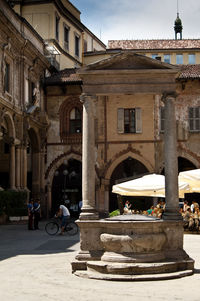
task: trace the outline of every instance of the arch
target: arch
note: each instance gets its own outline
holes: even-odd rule
[[[179,146],[178,151],[178,157],[181,157],[186,159],[191,162],[195,167],[196,165],[196,168],[200,168],[200,157],[196,154],[187,149],[184,148]]]
[[[150,162],[145,159],[145,158],[138,154],[132,151],[127,151],[127,152],[117,157],[116,160],[113,160],[110,165],[106,171],[105,175],[105,179],[110,179],[113,172],[118,165],[122,162],[130,157],[140,162],[146,167],[149,172],[153,172],[154,170],[154,169]]]
[[[65,166],[65,160],[68,161],[71,159],[78,161],[82,164],[81,154],[77,152],[71,151],[64,153],[59,156],[52,161],[47,170],[45,175],[47,186],[47,204],[49,214],[54,208],[52,208],[52,194],[53,182],[55,174],[55,172],[59,170],[64,164]]]
[[[109,191],[109,211],[111,211],[117,209],[117,195],[112,193],[112,186],[116,184],[119,180],[129,180],[135,176],[138,176],[149,172],[148,168],[139,160],[136,159],[131,156],[126,157],[126,159],[121,161],[115,168],[112,173],[110,178]],[[134,200],[138,199],[134,196]]]
[[[179,155],[178,160],[178,172],[180,172],[185,171],[190,169],[194,169],[196,168],[195,164],[192,163],[191,160],[186,159],[188,158],[180,157]]]
[[[80,153],[73,151],[74,152],[71,151],[64,153],[59,156],[53,160],[49,167],[48,167],[46,172],[45,177],[47,180],[48,185],[52,186],[52,183],[55,172],[59,167],[60,165],[64,164],[64,161],[67,160],[74,159],[78,161],[82,162],[82,157]]]
[[[82,115],[82,105],[78,96],[70,96],[62,103],[59,109],[60,123],[60,133],[61,141],[65,141],[65,140],[69,135],[73,135],[78,133],[70,133],[70,114],[73,109],[77,109],[80,113],[81,117]]]

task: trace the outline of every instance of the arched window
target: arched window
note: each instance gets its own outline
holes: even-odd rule
[[[70,134],[77,133],[81,133],[82,131],[82,122],[81,113],[78,108],[73,108],[70,112],[69,129]]]

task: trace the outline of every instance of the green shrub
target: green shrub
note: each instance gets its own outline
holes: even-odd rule
[[[27,215],[27,204],[26,206],[27,200],[27,192],[23,191],[17,192],[19,191],[13,191],[9,190],[11,191],[0,191],[0,215],[4,214],[4,213],[8,215],[9,216],[18,216]]]
[[[118,209],[116,210],[115,210],[110,213],[109,212],[109,217],[111,217],[115,216],[120,215],[120,210]]]

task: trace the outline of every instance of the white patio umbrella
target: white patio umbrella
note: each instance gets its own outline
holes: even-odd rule
[[[160,197],[165,197],[165,176],[157,174],[150,174],[139,178],[125,182],[119,184],[113,185],[112,190],[113,193],[116,193],[125,196],[139,196]],[[179,180],[179,197],[183,199],[184,195],[189,188],[188,184],[181,181],[181,183]]]
[[[190,170],[182,172],[179,173],[179,181],[184,181],[182,182],[188,183],[189,187],[189,191],[185,192],[188,193],[193,193],[195,192],[200,193],[200,169],[192,169],[194,170]]]

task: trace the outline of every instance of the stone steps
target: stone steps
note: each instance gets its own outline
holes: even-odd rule
[[[89,271],[76,271],[74,274],[77,276],[85,278],[100,280],[119,281],[151,281],[164,280],[175,279],[184,277],[189,276],[193,274],[193,270],[186,270],[184,271],[180,271],[169,273],[155,274],[135,275],[122,275],[106,274]]]
[[[106,274],[123,275],[131,275],[152,274],[171,273],[173,272],[193,269],[193,260],[187,259],[188,260],[174,261],[147,263],[123,263],[115,262],[93,261],[88,261],[87,264],[87,268],[88,272],[93,272]]]

